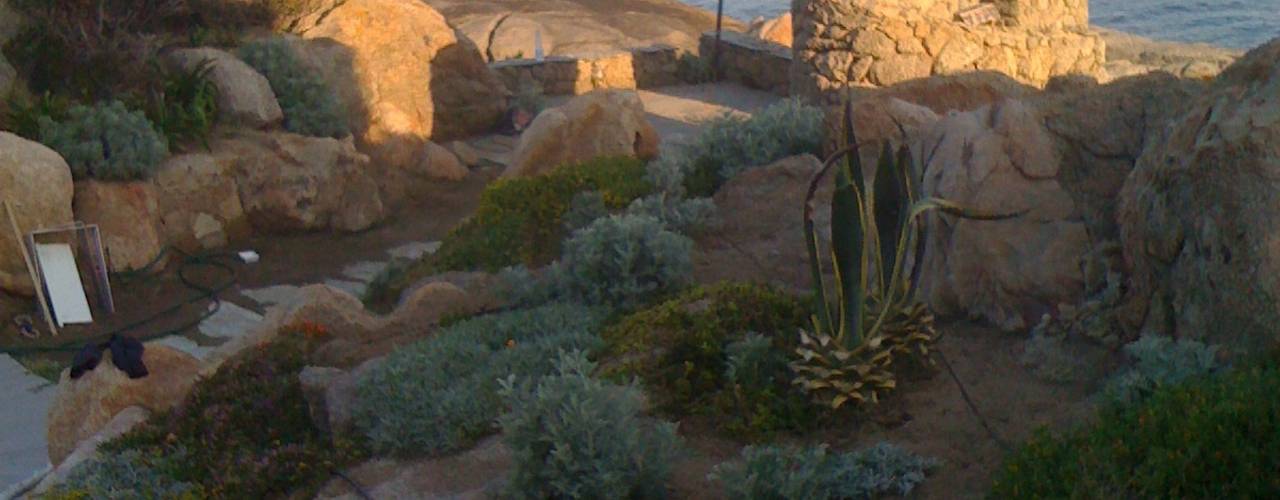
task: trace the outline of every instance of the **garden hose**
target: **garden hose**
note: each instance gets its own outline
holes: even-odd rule
[[[184,260],[178,269],[178,278],[185,287],[196,292],[194,296],[147,317],[93,337],[71,340],[56,346],[0,348],[0,354],[22,355],[57,352],[77,352],[83,344],[102,343],[114,335],[121,334],[141,327],[163,318],[173,315],[188,305],[207,300],[212,301],[212,307],[196,319],[180,326],[137,338],[141,343],[176,334],[180,334],[197,326],[206,319],[217,313],[221,305],[220,294],[236,285],[235,269],[225,261],[235,259],[234,253],[204,253],[192,255],[173,247],[165,247],[155,259],[138,270],[112,274],[127,281],[138,276],[145,276],[172,251],[182,255]],[[197,267],[213,268],[224,272],[228,276],[224,281],[211,285],[198,283],[188,276],[189,271]]]
[[[940,348],[935,347],[934,350],[946,370],[959,389],[962,398],[973,415],[977,418],[992,440],[1006,452],[1012,451],[1010,444],[999,436],[984,415],[980,412],[967,391],[963,383],[959,378],[948,361]],[[943,336],[939,334],[936,340],[940,342]]]

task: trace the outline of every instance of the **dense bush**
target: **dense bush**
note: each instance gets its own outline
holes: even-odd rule
[[[576,305],[552,304],[538,308],[479,317],[454,324],[433,337],[396,351],[358,382],[358,397],[352,411],[357,428],[366,435],[375,451],[400,455],[433,455],[461,449],[494,430],[494,421],[502,413],[503,403],[498,394],[498,380],[510,375],[532,379],[552,372],[557,351],[591,348],[597,338],[594,332],[601,320],[598,312]]]
[[[711,476],[723,484],[727,497],[731,499],[777,499],[782,500],[867,499],[886,494],[907,495],[924,480],[927,472],[937,466],[937,460],[919,457],[895,446],[883,443],[871,448],[849,453],[831,454],[823,447],[800,449],[786,449],[774,447],[749,447],[743,450],[741,461],[716,466]]]
[[[1280,367],[1257,366],[1188,381],[1182,385],[1161,387],[1139,404],[1106,404],[1095,423],[1056,436],[1043,429],[1007,460],[997,476],[990,497],[996,498],[1272,498],[1280,492],[1280,419],[1280,398],[1274,389],[1280,385]]]
[[[157,129],[166,139],[167,145],[171,148],[183,143],[198,142],[208,148],[207,140],[217,118],[217,89],[208,76],[212,69],[212,60],[206,60],[189,70],[177,69],[171,70],[159,64],[152,64],[155,75],[153,88],[147,89],[140,106]]]
[[[694,234],[716,223],[716,207],[711,199],[707,198],[686,199],[681,197],[671,196],[665,193],[659,193],[636,200],[629,205],[626,211],[627,215],[645,215],[653,217],[662,222],[669,230],[683,234]]]
[[[600,158],[585,163],[561,166],[549,174],[528,178],[501,179],[488,186],[482,195],[476,212],[445,238],[440,249],[399,272],[399,278],[384,280],[385,286],[370,289],[366,302],[375,306],[395,303],[403,289],[422,277],[453,270],[482,270],[490,272],[521,264],[533,267],[548,264],[560,256],[562,241],[568,232],[565,227],[565,217],[578,193],[600,191],[605,207],[620,210],[633,201],[651,192],[651,187],[644,179],[644,163],[633,158]]]
[[[38,96],[32,96],[15,91],[9,97],[5,105],[3,119],[0,123],[0,129],[7,130],[29,140],[38,142],[40,138],[40,121],[42,117],[57,122],[65,120],[74,103],[68,98],[46,92]]]
[[[649,309],[631,314],[605,330],[604,373],[611,377],[639,376],[658,409],[677,415],[701,414],[715,419],[730,434],[751,437],[786,429],[802,429],[816,417],[816,409],[790,385],[791,373],[785,364],[796,344],[796,332],[809,324],[810,311],[803,300],[766,286],[730,283],[696,288]]]
[[[1218,348],[1189,339],[1177,340],[1162,336],[1148,335],[1124,347],[1125,352],[1135,360],[1135,365],[1112,381],[1104,393],[1107,398],[1120,403],[1133,403],[1145,398],[1159,388],[1178,384],[1195,377],[1203,376],[1221,368],[1217,358]]]
[[[141,112],[129,111],[119,100],[90,107],[77,106],[70,109],[65,119],[57,122],[47,116],[39,117],[40,142],[58,152],[70,166],[74,177],[104,180],[134,180],[148,178],[168,154],[167,144]]]
[[[336,445],[319,431],[311,420],[297,375],[307,363],[307,355],[316,343],[293,329],[282,333],[280,339],[229,362],[209,378],[199,382],[184,402],[166,413],[159,414],[103,448],[109,453],[139,452],[145,456],[165,456],[165,469],[173,479],[200,487],[207,498],[282,498],[299,490],[320,486],[335,471],[359,458],[363,452],[348,443]]]
[[[678,176],[683,178],[683,185],[690,195],[701,197],[710,196],[726,181],[746,169],[766,165],[786,157],[807,153],[820,155],[824,128],[822,110],[803,104],[800,100],[793,98],[769,106],[749,118],[727,115],[710,121],[693,142],[668,154],[669,158],[655,167],[674,169],[667,177]]]
[[[237,55],[245,62],[266,77],[284,113],[284,126],[288,131],[304,135],[323,137],[341,137],[350,133],[350,126],[334,92],[319,73],[305,64],[299,57],[291,43],[285,39],[277,37],[255,41],[242,46]]]
[[[563,288],[571,296],[591,304],[608,305],[624,309],[635,307],[659,295],[677,288],[691,280],[692,268],[691,257],[692,241],[685,236],[669,231],[660,220],[646,215],[618,215],[599,219],[587,227],[574,233],[564,244],[564,254],[561,262],[563,273]]]
[[[614,386],[590,377],[595,367],[581,352],[562,353],[557,362],[556,373],[536,381],[511,377],[503,381],[500,394],[511,409],[500,419],[505,441],[513,454],[513,468],[507,486],[507,495],[514,498],[622,499],[665,498],[667,479],[678,451],[678,439],[673,424],[648,422],[640,417],[644,397],[635,386]]]
[[[65,481],[40,497],[46,500],[87,500],[91,499],[118,500],[148,500],[160,498],[168,499],[191,500],[206,498],[205,493],[196,485],[178,481],[173,478],[174,464],[184,459],[189,453],[184,449],[170,450],[169,456],[148,455],[136,450],[129,450],[119,453],[105,453],[75,466],[68,474]]]

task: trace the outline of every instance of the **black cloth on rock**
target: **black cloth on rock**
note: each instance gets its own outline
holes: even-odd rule
[[[139,341],[131,337],[117,335],[113,335],[106,343],[87,345],[77,354],[73,362],[70,375],[72,379],[77,379],[86,372],[95,369],[100,362],[104,351],[110,349],[112,356],[112,362],[116,368],[124,372],[132,379],[143,378],[149,373],[143,361],[144,345]]]

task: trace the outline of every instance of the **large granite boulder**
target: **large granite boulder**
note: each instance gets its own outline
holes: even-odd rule
[[[661,44],[696,52],[700,33],[715,29],[715,14],[672,0],[425,0],[478,45],[489,61],[508,59],[519,55],[529,59],[535,55],[535,35],[540,34],[545,55],[575,55],[618,51]],[[734,20],[725,18],[724,29],[743,32],[745,26]]]
[[[209,80],[217,90],[218,113],[220,121],[230,124],[252,128],[263,128],[280,123],[283,118],[283,112],[267,79],[241,60],[226,52],[213,48],[189,48],[174,50],[165,56],[169,65],[180,70],[189,72],[194,70],[206,61],[209,61]]]
[[[383,219],[385,212],[378,188],[368,167],[370,158],[358,152],[350,139],[315,138],[280,132],[274,133],[245,132],[213,142],[213,154],[236,179],[240,198],[245,213],[255,229],[268,233],[329,229],[344,231],[362,231]]]
[[[166,243],[159,228],[160,213],[155,186],[150,181],[110,182],[83,180],[76,183],[73,202],[74,212],[78,220],[99,226],[102,242],[107,254],[110,270],[114,272],[138,270],[154,263],[162,266],[163,262],[155,262],[163,250]]]
[[[71,169],[58,153],[40,144],[0,130],[0,200],[7,200],[12,205],[18,225],[25,231],[68,224],[73,221],[72,203],[74,190]],[[0,230],[0,290],[27,295],[34,294],[34,288],[23,258],[20,245],[14,238],[6,213],[0,221],[5,230]]]
[[[507,177],[533,176],[546,173],[563,164],[581,162],[604,156],[628,156],[648,159],[657,155],[659,138],[656,130],[646,117],[643,105],[636,91],[598,90],[574,98],[562,106],[546,110],[539,114],[522,135],[512,157],[512,163],[503,175]]]
[[[181,402],[195,383],[201,365],[199,360],[187,354],[165,347],[153,344],[147,346],[142,357],[149,373],[145,378],[132,379],[113,365],[109,351],[103,357],[96,369],[87,372],[77,379],[70,379],[70,369],[64,370],[49,410],[47,437],[50,461],[56,467],[76,449],[78,444],[96,434],[125,409],[136,406],[152,412],[162,412]]]
[[[760,18],[752,21],[747,30],[748,34],[773,43],[787,47],[791,47],[793,42],[792,19],[792,15],[788,12],[778,17],[770,19]]]
[[[170,157],[161,166],[153,178],[160,210],[161,229],[165,239],[171,244],[190,252],[205,249],[223,247],[233,240],[248,236],[250,229],[235,180],[225,165],[220,163],[211,154],[197,153]]]
[[[1276,342],[1275,326],[1280,320],[1280,247],[1275,235],[1280,234],[1280,53],[1280,39],[1254,49],[1220,75],[1208,91],[1194,101],[1157,142],[1147,148],[1124,187],[1119,205],[1119,223],[1125,260],[1132,272],[1129,297],[1134,324],[1145,324],[1146,330],[1223,343],[1249,351]]]
[[[370,155],[377,166],[388,168],[392,172],[431,172],[426,144],[430,138],[440,142],[490,130],[506,111],[505,90],[474,44],[447,23],[444,17],[433,8],[417,0],[347,0],[329,11],[300,19],[295,29],[308,42],[304,44],[307,59],[326,76],[349,115],[360,149]]]

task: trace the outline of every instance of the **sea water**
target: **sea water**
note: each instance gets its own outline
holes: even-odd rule
[[[1097,25],[1152,38],[1188,42],[1202,42],[1220,46],[1248,49],[1280,36],[1280,0],[1090,0],[1091,21]],[[790,0],[724,0],[725,15],[747,22],[757,16],[774,17],[790,10]],[[686,3],[715,11],[718,0],[682,0]]]

